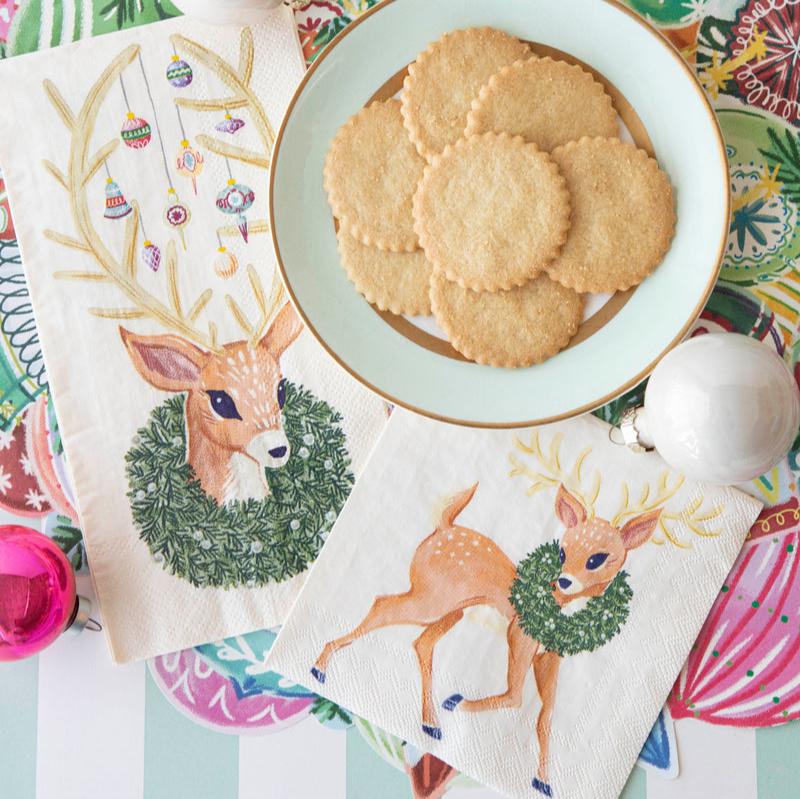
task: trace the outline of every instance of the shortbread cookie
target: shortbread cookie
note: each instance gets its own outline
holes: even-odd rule
[[[413,213],[420,242],[435,269],[467,289],[493,291],[520,285],[537,275],[559,253],[569,228],[570,202],[564,179],[549,156],[521,138],[487,132],[449,145],[427,165],[414,198]]]
[[[442,274],[433,273],[430,290],[433,313],[455,349],[466,357],[478,363],[499,367],[522,367],[541,362],[563,349],[575,334],[582,320],[584,301],[580,295],[552,280],[545,273],[520,287],[498,292],[474,292],[447,280]]]
[[[604,292],[624,290],[638,284],[656,268],[668,250],[676,222],[672,189],[668,177],[644,151],[616,139],[585,138],[553,150],[552,156],[565,178],[571,195],[572,217],[569,237],[560,255],[545,267],[552,278],[579,292]]]
[[[350,234],[340,229],[338,233],[339,251],[342,265],[359,293],[381,310],[387,310],[397,314],[427,315],[431,314],[429,291],[432,268],[422,249],[409,253],[399,253],[383,251],[363,244]]]
[[[410,136],[420,153],[428,159],[462,136],[472,101],[489,78],[504,66],[529,55],[529,47],[512,36],[493,28],[471,28],[448,33],[433,43],[410,65],[402,93],[402,113]]]
[[[466,135],[491,131],[520,135],[527,141],[548,152],[559,146],[586,136],[595,137],[615,137],[618,133],[617,117],[611,99],[602,86],[587,72],[578,66],[546,57],[521,60],[505,67],[498,73],[492,76],[473,101],[467,120]]]
[[[363,243],[394,252],[412,251],[419,247],[412,216],[412,198],[425,163],[412,144],[404,127],[398,99],[373,103],[354,116],[341,127],[330,146],[324,165],[324,184],[331,207],[341,226]]]

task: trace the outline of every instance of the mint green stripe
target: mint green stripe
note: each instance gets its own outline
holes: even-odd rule
[[[83,14],[83,4],[84,0],[74,0],[75,13],[72,34],[72,41],[78,41],[81,36],[81,30]]]
[[[629,778],[627,783],[620,796],[620,799],[646,799],[647,793],[647,779],[646,771],[641,767],[635,766]]]
[[[370,747],[356,728],[352,727],[347,730],[346,749],[346,799],[410,799],[411,795],[409,778],[404,773],[388,764]]]
[[[756,729],[757,784],[758,790],[758,799],[796,799],[800,794],[800,769],[798,765],[798,753],[800,749],[800,723],[793,722],[777,727]]]
[[[62,42],[63,22],[64,10],[62,0],[53,0],[53,15],[51,37],[50,47],[54,47],[59,46]]]
[[[38,656],[21,662],[0,664],[0,776],[0,795],[14,799],[35,799],[36,789],[37,716],[38,682]]]
[[[239,740],[237,736],[214,732],[191,721],[172,706],[163,695],[148,670],[146,681],[145,706],[144,777],[143,799],[178,799],[184,797],[194,799],[234,799],[238,796]]]

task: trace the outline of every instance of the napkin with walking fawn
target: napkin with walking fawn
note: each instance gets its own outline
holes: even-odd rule
[[[590,416],[535,429],[486,431],[443,425],[397,410],[332,531],[267,661],[272,669],[312,688],[384,729],[433,754],[482,783],[515,798],[616,799],[762,504],[737,490],[694,482],[671,470],[656,453],[636,454],[610,441],[608,425]]]

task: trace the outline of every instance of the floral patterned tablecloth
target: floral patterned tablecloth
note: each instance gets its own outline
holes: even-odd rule
[[[490,796],[435,759],[424,755],[264,668],[263,659],[275,634],[265,630],[121,669],[112,669],[97,640],[63,641],[37,659],[0,669],[0,763],[9,797],[164,797],[276,796],[385,797]],[[733,799],[787,799],[800,795],[794,752],[800,744],[800,725],[788,723],[800,716],[800,582],[796,557],[800,526],[798,439],[786,459],[752,485],[766,506],[717,601],[630,780],[625,797],[659,799],[705,797],[712,791]],[[731,227],[721,277],[694,333],[728,329],[758,338],[777,351],[799,376],[800,271],[800,0],[628,0],[628,5],[662,31],[695,70],[715,105],[727,146],[733,196]],[[11,212],[0,176],[0,520],[31,524],[55,537],[87,583],[81,536],[14,232]],[[177,15],[170,0],[0,0],[0,55],[7,57]],[[314,0],[294,12],[307,62],[376,0]],[[614,423],[625,406],[642,398],[642,385],[597,413]],[[74,768],[70,757],[92,759],[91,774]],[[758,673],[736,668],[744,660],[759,662]]]

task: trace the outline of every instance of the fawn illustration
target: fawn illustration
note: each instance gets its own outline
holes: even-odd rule
[[[290,445],[282,425],[282,413],[285,397],[285,387],[279,363],[281,356],[302,330],[302,324],[288,302],[278,313],[267,331],[254,347],[244,340],[224,344],[220,353],[203,350],[180,336],[169,334],[150,336],[136,334],[120,326],[120,334],[130,357],[139,374],[156,389],[173,392],[187,392],[186,406],[187,458],[204,491],[220,503],[247,498],[262,499],[270,495],[265,470],[282,467],[289,459]]]
[[[561,657],[557,652],[549,651],[523,631],[510,595],[518,568],[492,539],[455,521],[473,498],[479,485],[475,484],[453,497],[444,509],[434,531],[419,544],[409,566],[410,588],[405,593],[377,596],[363,621],[348,633],[325,644],[310,673],[323,684],[331,655],[372,631],[392,625],[415,625],[425,628],[414,642],[422,686],[422,731],[438,740],[443,736],[432,694],[433,658],[436,643],[461,620],[467,608],[482,605],[497,609],[507,620],[507,683],[505,692],[489,697],[468,699],[456,692],[441,704],[446,711],[477,712],[491,709],[520,707],[528,669],[532,670],[541,705],[537,717],[538,767],[531,786],[548,797],[553,795],[548,779],[548,746]],[[658,526],[664,533],[666,521],[681,519],[696,525],[715,517],[719,510],[695,517],[701,503],[693,503],[678,514],[666,512],[662,505],[679,489],[682,479],[669,489],[664,477],[652,496],[647,487],[638,506],[631,508],[626,485],[623,492],[624,507],[611,522],[590,515],[587,505],[566,489],[564,483],[535,474],[547,482],[535,483],[530,494],[543,487],[556,485],[555,514],[563,526],[560,573],[551,586],[552,595],[563,614],[577,611],[593,597],[601,596],[626,562],[628,553],[648,541]]]

